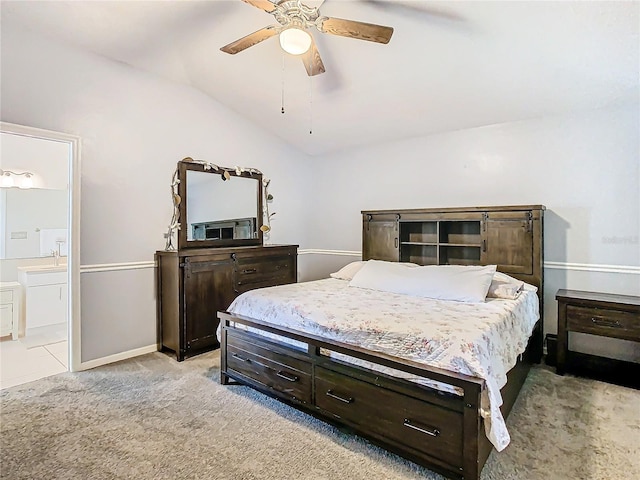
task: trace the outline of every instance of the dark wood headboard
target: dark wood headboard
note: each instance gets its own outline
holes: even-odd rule
[[[545,207],[541,205],[504,206],[381,210],[362,211],[363,225],[363,260],[376,259],[380,260],[410,262],[422,265],[497,265],[498,270],[537,287],[540,301],[540,321],[533,340],[540,343],[534,347],[537,362],[542,353],[543,275],[543,216]]]

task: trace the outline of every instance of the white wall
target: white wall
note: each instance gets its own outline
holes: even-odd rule
[[[555,292],[560,288],[567,288],[640,295],[640,159],[640,135],[639,108],[638,104],[557,117],[490,126],[413,139],[342,152],[313,163],[314,191],[306,197],[311,201],[310,247],[358,252],[361,248],[361,210],[374,209],[493,205],[544,204],[547,208],[545,216],[545,262],[552,264],[545,269],[545,332],[557,332]],[[310,255],[300,259],[304,279],[318,278],[330,273],[330,269],[358,258],[340,255],[330,261],[319,261]],[[640,361],[640,347],[618,341],[614,354]],[[583,338],[577,343],[582,346],[594,343]],[[604,272],[594,265],[617,266],[622,268],[604,268]]]
[[[81,52],[8,25],[3,25],[1,36],[2,50],[1,117],[3,121],[78,135],[82,138],[82,169],[81,266],[82,302],[82,362],[156,344],[155,299],[153,295],[154,272],[152,267],[141,270],[111,272],[108,265],[129,262],[152,262],[155,250],[164,248],[164,234],[173,213],[169,183],[177,161],[187,156],[212,161],[223,166],[256,167],[272,180],[271,189],[275,196],[278,213],[270,239],[274,243],[305,243],[305,230],[299,227],[304,218],[303,186],[291,172],[296,171],[304,178],[308,158],[194,89],[171,83],[97,56]],[[107,265],[88,272],[90,266]]]

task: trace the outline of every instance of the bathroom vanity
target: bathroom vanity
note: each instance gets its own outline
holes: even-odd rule
[[[0,282],[0,338],[11,334],[13,341],[18,339],[21,298],[21,285],[17,282]]]
[[[22,304],[25,329],[29,329],[67,322],[68,300],[67,269],[66,265],[55,266],[51,265],[38,266],[18,267],[18,280],[22,290]]]

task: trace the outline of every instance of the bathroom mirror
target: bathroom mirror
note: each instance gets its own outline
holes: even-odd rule
[[[178,233],[178,249],[190,248],[261,245],[263,240],[261,228],[262,224],[262,175],[256,170],[243,171],[202,162],[182,160],[178,164],[178,207],[181,228]]]

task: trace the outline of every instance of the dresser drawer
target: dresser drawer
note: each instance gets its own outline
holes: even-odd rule
[[[1,336],[11,332],[13,328],[13,320],[14,322],[13,313],[13,306],[10,304],[0,305],[0,328]]]
[[[636,341],[640,341],[640,315],[633,313],[620,310],[599,308],[592,308],[569,305],[567,305],[566,311],[567,329],[571,331],[624,339]]]
[[[295,281],[294,263],[292,257],[288,255],[282,256],[267,256],[255,258],[239,259],[236,260],[235,280],[236,290],[240,292],[260,287],[291,283]]]
[[[299,359],[267,350],[250,342],[233,335],[227,335],[227,371],[235,371],[260,383],[290,398],[306,403],[311,403],[311,393],[312,387],[311,374],[312,368],[311,364]]]
[[[13,291],[11,290],[7,290],[5,291],[1,291],[0,294],[0,303],[4,304],[7,303],[12,303],[13,301]]]
[[[447,464],[457,468],[462,466],[463,458],[462,426],[463,422],[462,414],[424,402],[408,396],[348,377],[317,366],[315,376],[315,403],[318,408],[342,420],[359,428],[364,432],[371,434],[387,441],[391,440],[437,458]]]

